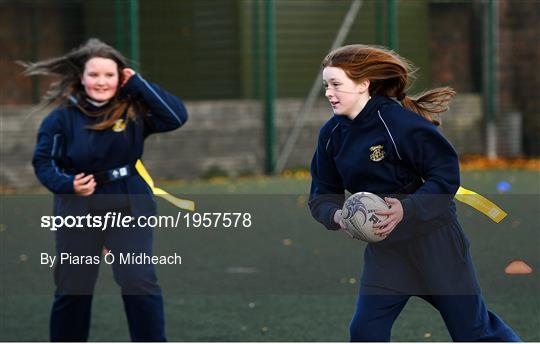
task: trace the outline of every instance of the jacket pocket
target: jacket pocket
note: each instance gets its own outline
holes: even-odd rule
[[[463,262],[467,261],[468,252],[470,244],[468,240],[462,230],[458,223],[452,223],[450,226],[451,240],[460,258]]]

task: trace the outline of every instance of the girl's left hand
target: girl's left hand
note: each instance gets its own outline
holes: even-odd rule
[[[125,68],[122,70],[123,78],[121,86],[122,88],[132,76],[136,74],[136,73],[133,69],[129,68]]]
[[[395,198],[385,197],[385,201],[390,207],[390,209],[377,211],[376,210],[375,214],[380,215],[386,215],[389,217],[387,219],[377,224],[373,225],[375,229],[374,233],[381,236],[385,237],[389,235],[395,228],[403,218],[403,208],[401,202]]]

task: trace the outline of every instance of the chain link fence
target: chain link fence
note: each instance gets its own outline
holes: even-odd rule
[[[91,37],[98,37],[116,47],[132,60],[132,65],[148,79],[157,83],[186,101],[191,117],[184,129],[149,142],[147,163],[157,178],[200,177],[214,168],[229,175],[263,173],[269,145],[265,138],[267,124],[264,105],[269,87],[275,87],[275,141],[271,143],[279,157],[294,126],[298,115],[319,72],[321,61],[332,45],[352,4],[351,0],[166,0],[16,1],[0,0],[1,93],[1,183],[7,186],[28,186],[36,183],[29,163],[35,141],[36,128],[48,110],[34,110],[52,78],[24,78],[15,60],[34,61],[63,54]],[[461,155],[488,153],[487,123],[494,123],[496,154],[507,157],[540,156],[540,146],[537,133],[540,129],[539,79],[540,47],[538,43],[540,1],[528,1],[362,0],[343,44],[359,43],[391,46],[418,67],[417,78],[408,94],[443,85],[453,86],[458,93],[450,112],[443,115],[443,131]],[[289,168],[308,168],[320,125],[332,114],[320,91],[284,167]],[[269,14],[273,20],[273,45],[267,44]],[[495,9],[496,21],[487,22],[490,7]],[[268,68],[273,65],[274,86],[269,84]],[[489,49],[489,30],[495,30],[494,45]],[[494,69],[487,68],[490,57],[494,58]],[[495,92],[490,85],[486,80],[496,80]],[[495,107],[488,107],[491,98]]]

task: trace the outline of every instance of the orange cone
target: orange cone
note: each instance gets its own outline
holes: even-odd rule
[[[521,260],[515,260],[511,262],[510,263],[504,270],[506,274],[528,274],[532,273],[533,269],[528,264]]]

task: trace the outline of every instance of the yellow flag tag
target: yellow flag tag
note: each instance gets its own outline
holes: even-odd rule
[[[460,186],[455,196],[457,200],[469,205],[487,216],[497,223],[501,222],[508,214],[488,199],[482,196],[471,190],[466,189]]]
[[[195,204],[192,200],[181,199],[174,196],[170,194],[164,190],[155,186],[153,181],[151,177],[140,159],[136,161],[135,167],[140,176],[142,177],[151,189],[154,195],[162,198],[166,200],[177,207],[183,209],[193,211],[195,210]]]

